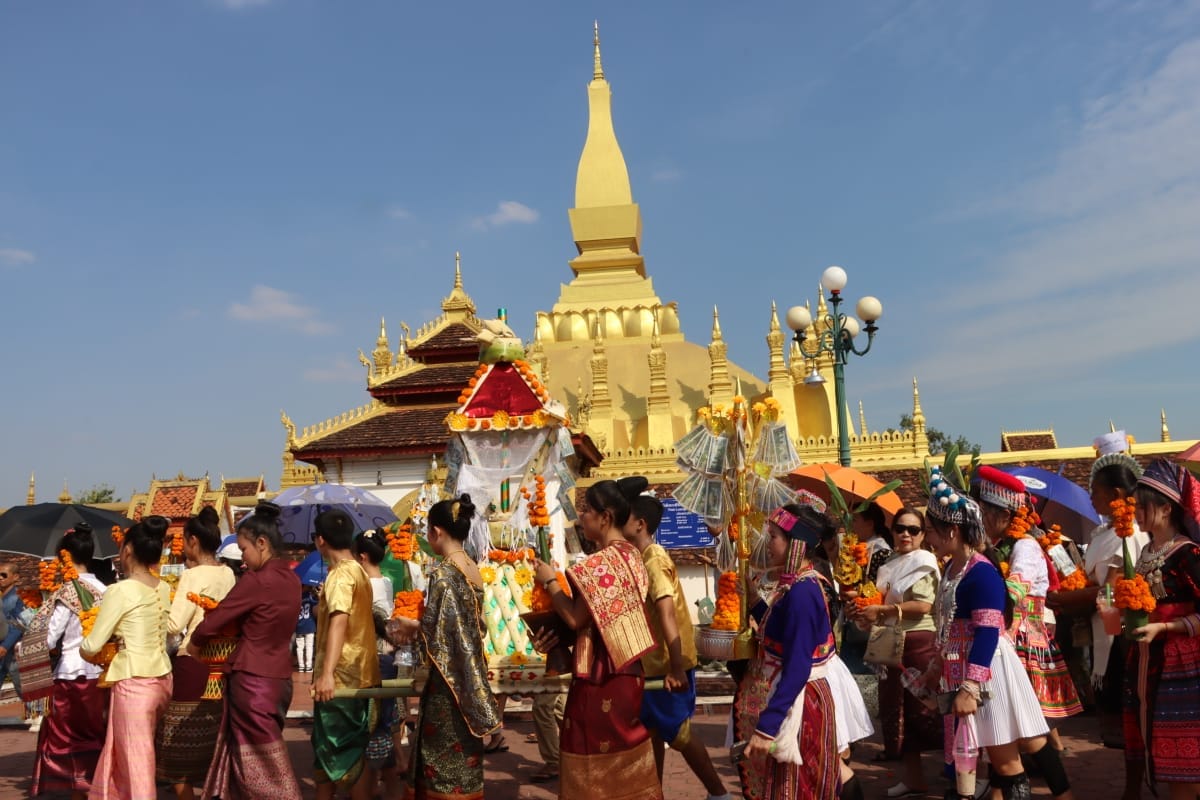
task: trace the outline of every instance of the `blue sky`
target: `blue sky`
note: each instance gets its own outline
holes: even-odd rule
[[[462,250],[466,286],[483,311],[503,304],[521,333],[554,301],[574,251],[566,215],[586,126],[592,19],[598,15],[617,128],[644,221],[643,251],[660,296],[679,302],[688,338],[707,343],[711,304],[718,302],[732,358],[765,375],[768,310],[812,298],[823,267],[839,263],[851,273],[846,295],[877,294],[886,306],[874,352],[848,367],[850,401],[864,400],[871,427],[884,428],[910,407],[910,377],[919,375],[929,424],[997,448],[1000,430],[1053,426],[1064,444],[1086,444],[1112,420],[1141,439],[1157,439],[1160,406],[1178,439],[1200,435],[1194,350],[1200,329],[1200,7],[1196,2],[933,3],[330,3],[313,0],[150,0],[83,4],[0,2],[0,272],[5,287],[0,506],[23,501],[29,471],[37,471],[41,498],[107,481],[124,497],[156,473],[259,474],[278,486],[282,407],[303,426],[366,401],[356,349],[372,349],[380,315],[415,326],[432,317],[451,284],[454,250]]]

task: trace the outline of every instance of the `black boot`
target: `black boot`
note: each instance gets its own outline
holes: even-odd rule
[[[992,787],[1001,789],[1003,800],[1031,800],[1031,789],[1027,775],[1023,772],[1016,775],[1008,776],[1001,776],[993,775],[991,782]]]
[[[864,800],[864,793],[860,781],[856,775],[843,784],[841,789],[840,796],[841,800]]]
[[[1070,782],[1062,762],[1061,753],[1048,742],[1040,750],[1029,756],[1030,760],[1036,763],[1052,795],[1058,796],[1070,791]]]

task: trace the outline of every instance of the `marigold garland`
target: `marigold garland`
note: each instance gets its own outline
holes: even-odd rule
[[[34,609],[40,608],[43,602],[42,594],[40,590],[30,589],[23,589],[18,591],[18,595],[23,603],[27,608]]]
[[[1013,512],[1010,522],[1006,531],[1006,536],[1015,540],[1027,538],[1029,530],[1035,525],[1035,518],[1028,507],[1023,507]]]
[[[552,601],[550,593],[542,583],[538,583],[533,586],[530,598],[529,606],[533,612],[542,612],[552,610]],[[571,594],[568,582],[564,573],[558,571],[555,577],[561,591],[569,597]]]
[[[387,545],[394,558],[399,561],[412,561],[417,548],[417,540],[410,524],[388,526],[386,533]]]
[[[1043,550],[1047,552],[1054,547],[1062,544],[1062,533],[1061,526],[1053,523],[1039,542]]]
[[[710,627],[714,630],[722,630],[735,631],[739,629],[741,624],[740,612],[741,604],[740,596],[738,591],[739,583],[738,572],[730,571],[721,574],[718,580],[718,590],[716,602],[716,609]]]
[[[498,564],[511,564],[515,565],[521,561],[531,561],[537,556],[531,548],[521,548],[516,550],[511,550],[493,549],[489,551],[488,558],[491,561]]]
[[[867,562],[860,560],[859,551],[860,544],[856,535],[851,532],[843,536],[834,568],[834,578],[839,584],[849,587],[858,585],[863,580],[863,568]],[[862,543],[861,547],[866,551],[866,545]]]
[[[1010,566],[1009,562],[1005,561],[1000,561],[1000,570],[1002,577],[1007,578],[1009,574],[1010,570]]]
[[[182,529],[177,529],[173,534],[170,545],[170,555],[177,558],[183,555],[184,542]]]
[[[1115,583],[1114,598],[1113,603],[1116,607],[1129,611],[1153,612],[1158,604],[1150,591],[1149,585],[1141,575],[1135,575],[1132,579],[1118,578]]]
[[[79,574],[69,553],[65,549],[59,551],[59,559],[61,567],[63,582],[78,580]]]
[[[1135,530],[1136,499],[1131,496],[1123,499],[1118,498],[1110,503],[1111,517],[1111,525],[1117,536],[1123,539],[1128,538],[1134,534]]]
[[[1086,573],[1081,569],[1077,569],[1072,574],[1061,578],[1059,587],[1063,590],[1073,590],[1085,588],[1091,584]]]
[[[207,595],[190,592],[187,595],[187,599],[202,609],[206,611],[214,609],[219,605],[219,601]]]
[[[420,619],[424,609],[424,594],[418,590],[397,591],[394,596],[394,607],[392,618]]]
[[[545,527],[550,525],[550,517],[546,500],[545,477],[538,474],[535,478],[535,490],[532,502],[528,506],[528,514],[529,522],[532,527]]]
[[[81,624],[82,635],[85,637],[89,635],[94,627],[99,611],[99,605],[93,605],[90,609],[82,610],[78,614]]]
[[[122,546],[125,536],[124,532],[119,525],[113,524],[111,531],[111,538],[119,549]]]
[[[59,578],[59,566],[57,561],[53,560],[46,560],[39,562],[38,566],[39,574],[39,590],[45,592],[55,592],[61,585]]]

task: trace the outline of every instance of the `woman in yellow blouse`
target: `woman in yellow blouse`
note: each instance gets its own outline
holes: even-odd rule
[[[122,573],[127,577],[107,589],[93,627],[79,647],[84,658],[94,657],[110,639],[117,638],[119,649],[100,682],[112,687],[106,738],[89,795],[90,800],[152,800],[158,796],[155,784],[154,741],[156,724],[172,694],[171,664],[166,651],[167,618],[170,604],[170,590],[149,569],[159,561],[169,522],[162,516],[150,516],[129,529],[118,556]]]

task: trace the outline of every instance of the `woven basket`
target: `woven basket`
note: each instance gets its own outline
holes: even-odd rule
[[[696,647],[698,654],[708,659],[722,661],[749,659],[754,653],[753,637],[750,630],[740,631],[716,630],[707,625],[696,626]]]
[[[206,700],[223,698],[224,677],[224,667],[239,642],[238,637],[218,636],[211,639],[201,648],[199,661],[209,666],[209,672],[204,692],[200,698]]]

